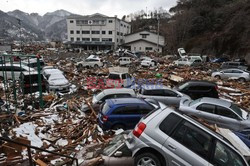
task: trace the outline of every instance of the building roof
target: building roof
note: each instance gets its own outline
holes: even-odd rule
[[[157,45],[157,43],[153,42],[143,39],[140,39],[136,40],[130,42],[122,44],[125,45],[137,42],[142,41],[153,44]],[[164,45],[159,44],[159,46],[163,47]]]
[[[87,45],[85,46],[90,45],[107,45],[111,46],[114,45],[114,42],[101,42],[93,41],[95,42],[91,41],[93,42],[89,41],[77,41],[71,42],[73,41],[69,41],[64,44],[78,45]]]
[[[142,31],[138,31],[128,34],[127,34],[123,36],[128,36],[138,33],[146,32],[151,33],[157,35],[159,35],[157,33],[146,30],[140,30]],[[161,35],[160,35],[160,36],[164,37]]]

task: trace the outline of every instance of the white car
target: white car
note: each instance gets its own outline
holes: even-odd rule
[[[182,65],[189,66],[196,66],[200,65],[202,61],[198,59],[185,58],[181,58],[179,59],[175,61],[174,60],[174,64],[178,66]]]
[[[52,74],[52,76],[51,74],[47,80],[48,83],[47,88],[49,92],[67,92],[65,93],[69,92],[70,88],[70,84],[71,85],[69,81],[67,80],[63,74]]]
[[[91,55],[83,61],[77,62],[76,65],[77,67],[81,67],[82,69],[82,67],[93,68],[102,67],[103,65],[102,59],[95,55]]]
[[[129,73],[125,72],[110,72],[107,80],[106,81],[106,86],[109,88],[124,88],[129,87],[134,83],[134,79]]]
[[[45,69],[43,69],[42,73],[47,83],[46,85],[46,89],[50,92],[69,92],[70,86],[71,86],[70,82],[66,79],[61,70],[53,68],[46,68],[45,66]]]
[[[142,61],[141,64],[142,67],[156,67],[157,66],[157,62],[153,59],[146,59]]]
[[[0,78],[3,79],[13,79],[13,77],[12,77],[13,75],[15,80],[19,80],[21,72],[28,71],[26,72],[31,72],[36,70],[33,68],[31,68],[23,64],[20,65],[20,63],[12,63],[14,64],[8,63],[4,63],[6,64],[1,64],[0,67]]]
[[[129,65],[133,62],[132,61],[130,57],[121,57],[118,59],[120,66],[124,66]]]

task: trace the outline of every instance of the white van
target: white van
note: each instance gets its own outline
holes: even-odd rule
[[[11,64],[12,63],[8,63],[4,64],[0,64],[0,78],[3,79],[7,78],[8,79],[12,79],[12,73],[13,75],[15,80],[19,80],[20,74],[25,71],[30,72],[35,71],[35,69],[22,64],[20,65],[19,63],[15,63]]]

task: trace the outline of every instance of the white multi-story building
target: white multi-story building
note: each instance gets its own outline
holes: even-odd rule
[[[119,46],[123,44],[125,40],[125,35],[131,33],[131,25],[128,23],[119,19],[115,16],[116,17],[110,17],[97,13],[96,14],[83,16],[69,16],[67,19],[67,32],[68,40],[67,44],[69,44],[73,47],[78,48],[82,48],[85,50],[96,50],[115,49]]]

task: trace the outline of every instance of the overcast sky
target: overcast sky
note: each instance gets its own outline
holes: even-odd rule
[[[118,15],[119,19],[124,15],[128,15],[128,14],[136,12],[140,10],[152,10],[157,9],[160,7],[167,10],[172,7],[176,4],[176,0],[0,0],[0,10],[5,11],[3,12],[12,11],[18,9],[27,13],[32,13],[34,12],[43,15],[47,12],[52,12],[59,9],[63,9],[75,14],[86,15],[92,14],[97,12],[103,14],[110,16]]]

